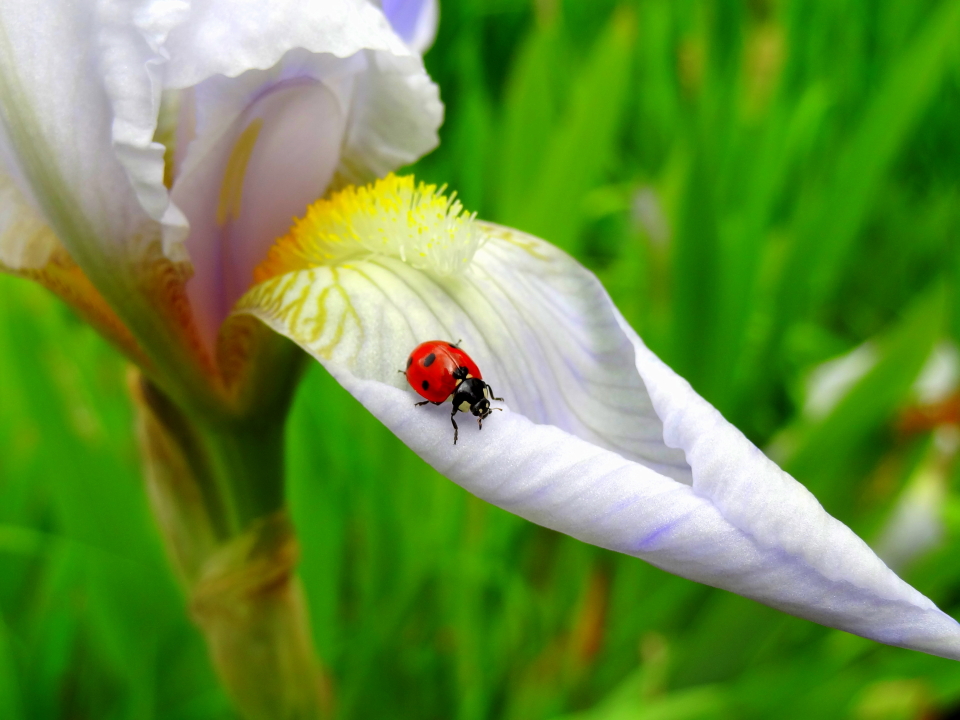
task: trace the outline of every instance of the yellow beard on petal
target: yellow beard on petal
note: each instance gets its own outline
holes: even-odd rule
[[[296,220],[289,233],[277,241],[266,258],[253,272],[256,283],[293,271],[342,262],[355,257],[374,254],[396,257],[417,268],[445,276],[453,275],[467,268],[480,243],[480,234],[474,224],[475,214],[468,214],[454,194],[443,195],[445,187],[416,182],[412,176],[399,177],[392,174],[363,187],[351,186],[311,205],[303,218]]]

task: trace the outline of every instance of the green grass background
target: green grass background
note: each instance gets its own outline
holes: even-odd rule
[[[960,1],[943,0],[445,0],[438,41],[425,59],[448,107],[440,148],[412,169],[425,180],[449,184],[479,216],[538,234],[567,250],[596,272],[647,343],[762,447],[777,438],[781,462],[837,516],[870,541],[875,538],[904,487],[930,453],[930,434],[903,437],[893,420],[913,399],[911,387],[935,343],[960,333]],[[304,380],[288,425],[289,495],[303,546],[302,571],[319,651],[333,676],[340,719],[689,720],[704,718],[940,718],[960,718],[960,665],[823,628],[539,528],[471,497],[413,456],[317,366]],[[24,280],[0,277],[0,719],[232,719],[164,555],[140,482],[123,361],[61,304]],[[905,568],[904,577],[951,614],[960,613],[960,494],[953,462],[941,468],[948,487],[941,544]],[[824,418],[802,416],[803,382],[810,368],[872,339],[880,360]]]

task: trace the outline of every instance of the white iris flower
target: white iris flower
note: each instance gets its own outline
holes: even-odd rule
[[[6,269],[36,278],[62,295],[141,366],[149,378],[190,416],[224,427],[256,410],[257,382],[288,371],[246,346],[250,315],[302,346],[392,431],[436,469],[474,494],[534,522],[806,618],[886,643],[960,660],[960,625],[899,578],[849,529],[827,514],[811,494],[772,462],[643,345],[590,272],[543,240],[474,219],[441,190],[392,175],[367,187],[351,187],[411,161],[434,145],[443,108],[416,52],[433,36],[417,24],[436,3],[404,3],[331,0],[319,3],[149,0],[87,3],[8,0],[0,6],[0,260]],[[459,340],[506,403],[481,429],[462,422],[459,443],[453,446],[447,409],[420,406],[398,371],[415,345],[429,339]],[[171,115],[173,157],[164,157],[162,108]],[[396,35],[383,13],[410,27]]]

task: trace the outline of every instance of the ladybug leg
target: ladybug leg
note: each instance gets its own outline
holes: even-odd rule
[[[485,389],[489,390],[490,395],[491,399],[497,401],[504,402],[503,398],[494,397],[494,392],[489,384],[487,384]]]
[[[458,426],[454,418],[457,411],[457,407],[455,405],[451,414],[451,422],[454,428],[455,432],[454,440],[454,444],[457,444],[458,434]]]
[[[441,402],[437,402],[426,400],[414,404],[415,407],[424,406],[422,405],[432,404],[436,406],[439,406],[445,403]]]
[[[438,406],[443,404],[443,402],[436,402],[427,400],[416,403],[414,406],[417,407],[422,406],[428,404],[432,404]]]

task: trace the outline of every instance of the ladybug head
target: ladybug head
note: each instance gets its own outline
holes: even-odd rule
[[[489,400],[485,397],[482,398],[470,406],[470,410],[473,415],[478,417],[482,420],[492,413]]]
[[[468,378],[460,383],[453,399],[454,406],[465,413],[468,407],[470,412],[481,420],[490,415],[492,410],[488,396],[490,387],[482,380],[478,378]]]

